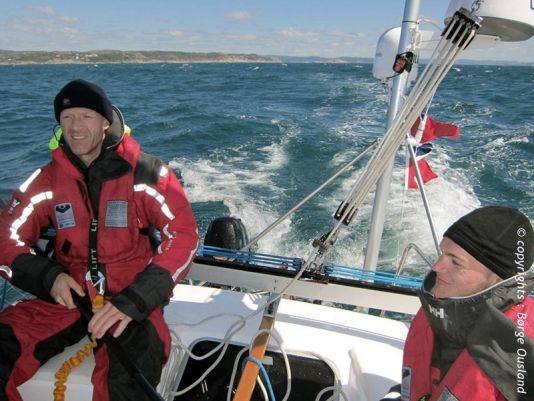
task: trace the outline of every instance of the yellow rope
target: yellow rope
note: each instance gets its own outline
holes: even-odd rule
[[[73,368],[82,363],[85,358],[90,355],[93,349],[97,346],[97,341],[91,337],[91,342],[85,345],[82,350],[77,351],[76,356],[70,358],[63,363],[60,368],[56,371],[55,376],[56,380],[54,386],[54,401],[64,401],[65,399],[66,383],[67,379]],[[93,310],[99,309],[103,306],[104,300],[103,295],[97,294],[93,300],[92,303]]]

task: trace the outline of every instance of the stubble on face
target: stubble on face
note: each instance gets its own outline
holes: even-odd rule
[[[76,107],[63,110],[60,115],[60,122],[65,141],[73,153],[80,158],[87,167],[100,155],[105,134],[110,125],[108,121],[101,115],[93,110],[81,107]]]
[[[440,245],[442,254],[432,269],[436,274],[436,280],[434,286],[431,291],[435,298],[445,298],[469,296],[477,293],[493,285],[502,280],[502,279],[486,267],[461,247],[449,238],[444,237]]]

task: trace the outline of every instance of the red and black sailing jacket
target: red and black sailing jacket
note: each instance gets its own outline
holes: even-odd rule
[[[403,401],[520,401],[532,399],[533,385],[531,376],[534,371],[533,339],[534,335],[534,299],[527,295],[532,287],[534,274],[529,272],[522,277],[513,277],[471,298],[467,297],[461,304],[443,306],[438,302],[432,305],[420,296],[423,305],[412,321],[404,349],[401,396]],[[438,321],[445,320],[444,331],[451,333],[457,316],[463,316],[458,323],[465,328],[464,346],[459,348],[450,365],[444,370],[436,356],[436,350],[444,350],[445,338],[443,331],[438,337],[435,332],[440,333]],[[521,289],[517,278],[526,283],[526,292]],[[503,305],[506,310],[503,312],[494,306]],[[453,334],[461,334],[459,329]]]
[[[84,285],[90,256],[90,228],[92,218],[98,221],[96,252],[99,266],[106,279],[106,293],[117,307],[136,320],[143,319],[168,296],[175,283],[184,277],[191,263],[198,245],[198,233],[190,205],[175,174],[159,160],[140,151],[140,146],[133,138],[127,136],[114,148],[105,150],[85,172],[75,165],[63,146],[52,152],[52,161],[43,168],[36,171],[16,192],[4,209],[1,218],[0,243],[0,263],[11,267],[13,272],[12,283],[46,300],[56,276],[65,270],[79,283]],[[55,229],[55,262],[37,255],[32,251],[44,229],[51,226]],[[155,227],[161,234],[161,242],[154,252],[147,234],[149,227]]]

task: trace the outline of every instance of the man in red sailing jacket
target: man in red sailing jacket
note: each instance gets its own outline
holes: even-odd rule
[[[198,244],[198,233],[190,205],[174,173],[158,159],[141,152],[139,144],[129,136],[125,136],[122,118],[100,87],[82,80],[75,80],[63,87],[54,100],[55,116],[62,129],[61,146],[52,152],[52,161],[32,174],[18,189],[4,209],[0,218],[0,265],[10,266],[12,283],[38,297],[7,308],[0,313],[0,400],[21,401],[17,386],[30,379],[42,364],[68,346],[77,342],[88,332],[98,340],[109,330],[139,367],[150,383],[156,385],[170,350],[170,336],[162,315],[162,308],[176,283],[187,273]],[[99,344],[95,353],[96,366],[92,378],[94,386],[93,397],[94,401],[144,400],[144,394],[139,385],[131,379],[113,353],[109,353],[105,344]],[[73,302],[71,290],[92,300],[104,299],[104,306],[95,310],[90,322],[84,321]],[[43,230],[51,225],[56,231],[54,260],[39,255],[33,250]],[[161,231],[161,243],[155,251],[151,246],[148,230],[151,226]]]
[[[404,349],[401,395],[403,401],[499,401],[534,400],[534,300],[528,295],[534,287],[534,274],[530,269],[534,260],[534,232],[529,219],[517,209],[493,206],[477,209],[458,220],[447,230],[441,243],[442,255],[425,278],[420,294],[422,306],[412,322]]]

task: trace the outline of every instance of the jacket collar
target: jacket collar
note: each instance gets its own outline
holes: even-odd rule
[[[433,270],[426,275],[419,293],[419,297],[421,301],[423,310],[435,335],[443,342],[452,342],[459,346],[465,346],[467,337],[476,322],[476,317],[490,305],[500,311],[504,311],[521,302],[534,289],[534,271],[529,271],[524,274],[515,276],[500,282],[478,293],[468,296],[439,299],[434,297],[431,292],[436,279],[436,274]]]
[[[88,167],[75,155],[72,153],[66,144],[64,144],[52,152],[52,160],[59,165],[65,173],[79,180],[84,180],[87,176],[96,174],[99,178],[104,180],[116,178],[121,176],[132,170],[135,166],[140,149],[140,145],[135,140],[129,136],[125,136],[122,141],[114,146],[108,147],[103,147],[103,150],[97,159]]]

